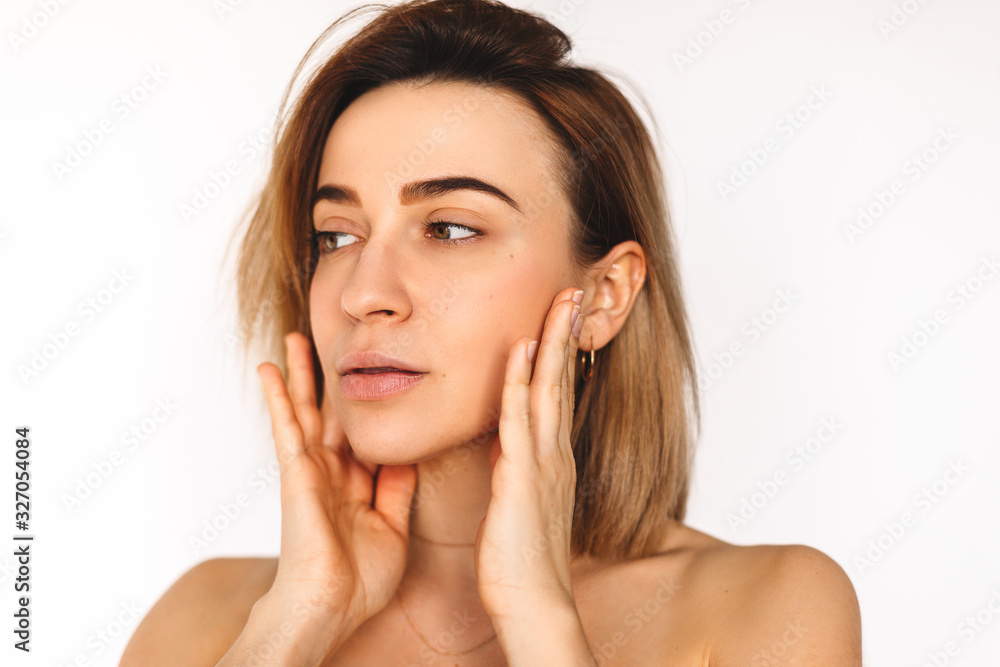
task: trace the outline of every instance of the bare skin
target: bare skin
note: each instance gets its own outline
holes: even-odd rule
[[[588,638],[602,666],[648,665],[718,667],[755,664],[770,665],[860,665],[860,614],[854,590],[846,574],[834,561],[810,547],[791,545],[734,546],[677,522],[658,556],[610,564],[584,560],[574,568],[573,587]],[[174,584],[146,617],[123,656],[121,665],[215,665],[241,633],[254,603],[269,589],[277,569],[277,558],[219,558],[200,563]],[[495,641],[465,656],[438,656],[420,641],[395,601],[365,624],[328,665],[507,665]],[[462,628],[451,636],[443,633],[456,619],[434,631],[415,611],[422,607],[418,601],[405,604],[423,634],[444,649],[453,635],[453,651],[471,647],[490,634],[479,628]],[[838,645],[837,653],[824,652],[821,659],[790,661],[799,647],[826,651]]]
[[[321,415],[311,394],[308,338],[290,335],[288,388],[273,364],[260,369],[274,428],[283,491],[281,559],[216,559],[194,567],[167,592],[139,626],[122,659],[122,665],[240,665],[271,636],[280,651],[303,646],[274,664],[384,665],[456,665],[557,664],[511,650],[516,645],[547,647],[553,656],[586,655],[602,665],[860,665],[860,623],[856,595],[843,569],[822,553],[803,546],[734,546],[677,523],[655,556],[611,564],[568,552],[568,524],[524,570],[522,523],[536,521],[530,535],[550,535],[552,517],[572,510],[572,497],[546,495],[572,466],[565,456],[577,352],[604,347],[620,330],[645,279],[645,255],[639,244],[624,241],[586,271],[572,265],[568,252],[569,204],[553,178],[555,143],[538,115],[511,95],[467,84],[437,83],[424,86],[390,85],[358,97],[334,123],[324,149],[317,186],[347,187],[356,196],[320,199],[312,220],[330,254],[321,259],[310,287],[312,333],[327,383]],[[427,375],[420,385],[388,401],[351,401],[341,390],[338,363],[346,352],[370,348],[387,349]],[[407,199],[401,196],[408,181],[469,175],[500,187],[518,206],[472,188]],[[497,430],[495,417],[512,401],[528,399],[539,428]],[[291,639],[280,628],[293,605],[308,596],[317,610]],[[421,634],[437,647],[460,652],[500,635],[467,655],[442,656],[431,650],[406,620],[398,593]],[[570,293],[583,290],[579,331],[569,331]],[[534,473],[513,459],[519,453],[550,457]],[[533,376],[524,358],[527,340],[539,340]],[[373,462],[381,463],[375,507],[370,508]],[[469,240],[451,245],[430,232],[447,230]],[[527,369],[532,385],[509,382]]]

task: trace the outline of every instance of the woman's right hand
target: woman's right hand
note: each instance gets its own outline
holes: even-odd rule
[[[310,340],[294,331],[285,337],[289,375],[288,389],[277,365],[265,362],[257,366],[269,410],[280,472],[281,544],[275,583],[261,601],[299,616],[310,626],[339,634],[338,644],[364,622],[388,604],[404,573],[409,535],[410,508],[416,482],[416,466],[381,466],[377,473],[377,489],[373,487],[373,469],[355,458],[325,392],[322,413],[317,409]]]

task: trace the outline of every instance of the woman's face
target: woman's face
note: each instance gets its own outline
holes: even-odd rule
[[[417,462],[475,438],[496,427],[508,349],[521,336],[538,337],[554,295],[573,284],[568,241],[570,210],[564,194],[556,182],[555,143],[534,111],[509,94],[461,83],[436,83],[427,85],[395,84],[371,91],[354,101],[334,123],[324,148],[312,220],[318,236],[319,259],[309,292],[312,331],[332,405],[357,456],[370,462],[391,464]],[[346,373],[344,355],[367,351],[383,352],[422,375]],[[408,388],[389,395],[371,395],[382,387],[409,383]],[[420,187],[421,182],[447,178],[467,180]],[[499,191],[491,193],[469,186],[473,178]]]

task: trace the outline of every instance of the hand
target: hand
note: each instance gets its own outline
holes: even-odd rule
[[[278,366],[265,362],[257,366],[271,418],[280,476],[281,520],[281,544],[276,579],[266,597],[289,606],[305,602],[314,613],[339,624],[348,634],[388,604],[402,577],[405,568],[409,531],[409,512],[416,481],[415,466],[382,466],[377,472],[377,489],[373,489],[373,470],[353,456],[348,440],[333,412],[327,391],[322,414],[317,410],[310,341],[298,332],[286,335],[290,396]]]
[[[520,338],[512,347],[508,356],[497,438],[490,453],[492,498],[477,535],[475,555],[480,597],[487,612],[496,619],[516,616],[528,605],[573,605],[570,569],[576,471],[570,436],[573,419],[575,362],[583,316],[578,316],[575,331],[571,331],[571,314],[579,311],[571,289],[558,293],[545,321],[532,378],[532,361],[526,356],[530,338]]]

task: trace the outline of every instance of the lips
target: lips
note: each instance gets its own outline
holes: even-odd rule
[[[360,350],[345,354],[336,364],[337,373],[343,376],[355,373],[379,373],[390,372],[413,373],[421,373],[426,372],[415,365],[377,350]]]
[[[418,385],[427,377],[427,373],[405,371],[383,368],[360,368],[342,376],[339,383],[341,391],[345,398],[356,401],[376,401],[390,398],[406,391]]]
[[[374,374],[391,373],[396,372],[416,375],[419,372],[405,370],[392,367],[374,367],[372,368],[358,368],[349,372],[353,373]]]

